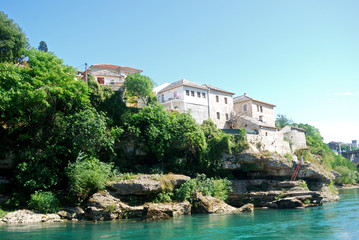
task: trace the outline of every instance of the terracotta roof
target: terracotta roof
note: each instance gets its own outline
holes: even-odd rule
[[[125,66],[121,66],[110,64],[93,64],[90,68],[93,66],[105,67],[110,68],[126,68],[141,72],[142,72],[142,70],[130,67]]]
[[[233,99],[233,103],[248,101],[250,100],[256,102],[268,105],[272,107],[276,107],[277,106],[269,103],[268,103],[252,98],[245,95],[241,95],[243,96],[234,97]]]
[[[121,66],[109,64],[95,64],[90,67],[95,66],[105,67],[114,68],[118,68]]]

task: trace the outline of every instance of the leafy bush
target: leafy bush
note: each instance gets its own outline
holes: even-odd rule
[[[179,188],[175,190],[175,195],[178,200],[182,201],[189,200],[192,195],[197,192],[201,192],[205,196],[212,196],[217,198],[221,200],[226,200],[228,196],[228,192],[232,191],[231,184],[227,179],[222,179],[214,180],[216,179],[207,178],[204,174],[200,174],[194,179],[188,181],[183,184]]]
[[[355,184],[357,180],[357,176],[356,172],[351,170],[346,167],[342,166],[339,166],[334,169],[334,170],[341,174],[341,177],[335,179],[335,183],[340,185],[347,184]]]
[[[28,204],[30,208],[43,213],[54,213],[58,211],[60,207],[60,202],[52,192],[40,192],[37,191],[31,195],[31,198]]]
[[[109,180],[113,165],[107,163],[101,162],[96,158],[92,157],[88,157],[80,155],[75,163],[70,163],[66,170],[67,175],[69,180],[69,184],[71,191],[81,198],[80,200],[85,198],[99,190],[104,189],[108,180]]]

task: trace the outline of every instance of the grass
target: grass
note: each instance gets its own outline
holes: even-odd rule
[[[7,211],[3,210],[0,206],[0,218],[2,218],[10,211]]]

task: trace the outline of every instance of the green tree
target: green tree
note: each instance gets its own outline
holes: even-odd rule
[[[8,18],[8,15],[1,11],[0,12],[0,62],[17,62],[22,60],[22,49],[28,46],[26,35],[23,33],[21,28],[17,24],[13,22],[13,20]]]
[[[133,73],[135,74],[131,74],[126,77],[124,85],[126,89],[126,93],[127,93],[129,97],[137,97],[141,99],[145,105],[148,105],[149,101],[152,99],[153,95],[153,91],[154,83],[149,77],[145,76],[142,75],[138,73]]]
[[[45,52],[48,52],[48,48],[46,42],[45,41],[41,41],[39,44],[38,50]]]
[[[286,126],[286,125],[290,125],[293,124],[293,121],[285,116],[285,115],[278,114],[276,118],[275,124],[277,128],[281,128],[280,129]]]
[[[66,66],[52,53],[48,53],[36,50],[25,50],[28,59],[27,66],[19,66],[15,64],[5,63],[0,63],[0,131],[3,136],[0,140],[0,152],[10,152],[16,155],[16,165],[15,177],[20,188],[24,188],[31,192],[55,188],[65,185],[63,169],[70,162],[75,160],[80,149],[97,155],[104,145],[103,140],[111,144],[111,140],[106,139],[105,118],[92,110],[89,98],[89,89],[84,82],[75,80],[75,70],[71,67]],[[84,143],[85,137],[88,142]]]

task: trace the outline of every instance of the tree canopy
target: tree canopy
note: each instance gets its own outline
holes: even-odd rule
[[[38,50],[45,52],[48,52],[48,48],[46,42],[45,41],[41,41],[39,44]]]
[[[7,14],[1,11],[0,12],[0,62],[19,62],[22,58],[22,49],[28,46],[26,35],[22,31],[22,30],[17,24],[13,22],[13,20],[8,18]]]
[[[127,93],[129,97],[137,97],[141,99],[145,105],[149,105],[148,104],[150,100],[153,96],[153,88],[155,84],[154,83],[149,77],[142,75],[138,73],[133,73],[135,74],[131,74],[126,77],[124,85],[126,89],[126,93]]]

